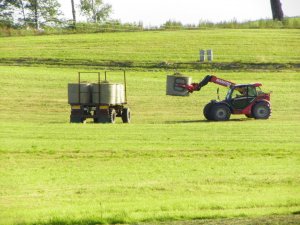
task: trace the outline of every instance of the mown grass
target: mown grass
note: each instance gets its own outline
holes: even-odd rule
[[[266,91],[273,91],[272,98],[273,110],[271,119],[266,121],[257,121],[240,116],[233,116],[230,122],[219,123],[205,122],[202,113],[203,105],[216,96],[216,86],[210,85],[200,92],[184,98],[165,96],[165,83],[166,75],[171,72],[151,72],[129,71],[127,76],[129,105],[133,113],[133,123],[109,125],[95,124],[69,124],[69,107],[67,103],[67,83],[76,81],[76,69],[61,69],[41,67],[22,67],[0,66],[0,92],[1,90],[0,107],[0,224],[80,224],[129,223],[208,218],[252,217],[279,214],[289,214],[299,212],[300,208],[300,156],[299,152],[300,136],[299,90],[300,80],[298,72],[289,71],[279,72],[218,72],[220,77],[241,83],[262,82]],[[198,81],[207,74],[182,71]],[[122,77],[114,71],[114,82]],[[97,79],[86,75],[85,80]],[[221,96],[227,91],[223,88]]]
[[[294,64],[299,69],[300,53],[299,47],[300,43],[299,38],[300,30],[295,29],[287,30],[263,30],[253,30],[249,29],[241,30],[235,30],[225,29],[223,30],[170,31],[162,32],[112,33],[94,34],[59,35],[55,36],[21,37],[0,38],[1,59],[0,63],[3,65],[42,65],[77,66],[81,67],[91,66],[104,68],[114,66],[125,67],[161,67],[176,68],[177,63],[185,64],[199,62],[199,49],[214,49],[214,63],[246,63],[258,64],[262,63],[271,64],[269,69],[276,68],[276,63],[281,64],[286,64],[290,63]],[[237,68],[244,69],[241,66]]]

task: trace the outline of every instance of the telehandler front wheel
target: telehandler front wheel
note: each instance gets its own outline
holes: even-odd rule
[[[211,111],[213,104],[211,101],[210,103],[209,103],[205,106],[203,110],[203,114],[206,119],[210,121],[213,120],[211,113]]]
[[[216,104],[212,106],[211,111],[211,115],[213,119],[213,120],[218,121],[227,121],[229,120],[231,115],[231,111],[230,111],[229,107],[223,104]]]

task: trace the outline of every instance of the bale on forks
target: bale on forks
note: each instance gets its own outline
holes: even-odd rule
[[[131,113],[129,108],[125,107],[127,103],[127,90],[126,73],[127,72],[123,71],[123,84],[114,84],[107,81],[107,73],[105,70],[105,80],[101,82],[101,72],[78,72],[78,83],[74,84],[68,83],[68,101],[71,107],[70,122],[73,123],[81,123],[85,122],[89,118],[93,119],[94,123],[115,123],[117,117],[121,117],[124,124],[125,123],[130,123],[131,119]],[[81,81],[81,74],[98,74],[98,82],[93,84],[89,83],[85,83]]]

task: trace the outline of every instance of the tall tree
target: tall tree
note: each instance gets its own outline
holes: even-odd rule
[[[12,17],[13,12],[10,8],[10,4],[6,1],[4,0],[0,0],[0,25],[9,26],[13,23],[13,15]]]
[[[23,20],[24,25],[27,26],[27,22],[25,10],[25,6],[23,1],[21,0],[17,0],[18,4],[19,2],[18,8],[20,8],[21,9],[22,19],[18,19],[20,20]]]
[[[18,8],[19,6],[19,1],[17,0],[0,0],[0,23],[4,25],[9,26],[13,25],[15,21],[13,20],[15,20],[14,16],[15,12],[15,8]]]
[[[282,9],[282,5],[280,0],[271,0],[271,5],[273,17],[273,20],[278,20],[282,21],[284,17],[284,14]]]
[[[60,5],[57,0],[29,0],[23,5],[25,5],[25,9],[29,11],[28,12],[27,21],[34,26],[35,29],[39,29],[40,25],[42,25],[54,23],[54,24],[59,22],[58,16],[60,15],[60,10],[59,12]]]
[[[96,23],[104,21],[108,18],[112,8],[111,5],[107,4],[104,4],[102,0],[81,0],[80,3],[80,7],[82,14],[86,16],[90,22],[91,21],[92,21]]]
[[[76,26],[76,13],[75,9],[74,0],[71,0],[72,11],[73,19],[73,25],[75,29]]]

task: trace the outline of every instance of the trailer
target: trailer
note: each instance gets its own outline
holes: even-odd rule
[[[131,114],[130,109],[126,107],[127,103],[127,90],[126,73],[127,72],[123,71],[123,83],[121,84],[110,83],[107,79],[108,72],[105,71],[104,79],[105,80],[101,81],[101,72],[78,72],[78,83],[68,83],[68,102],[71,107],[70,119],[70,123],[84,123],[88,119],[93,119],[94,123],[115,123],[117,117],[120,117],[124,123],[131,123]],[[94,74],[98,76],[98,83],[92,83],[82,82],[81,77],[82,74]]]

